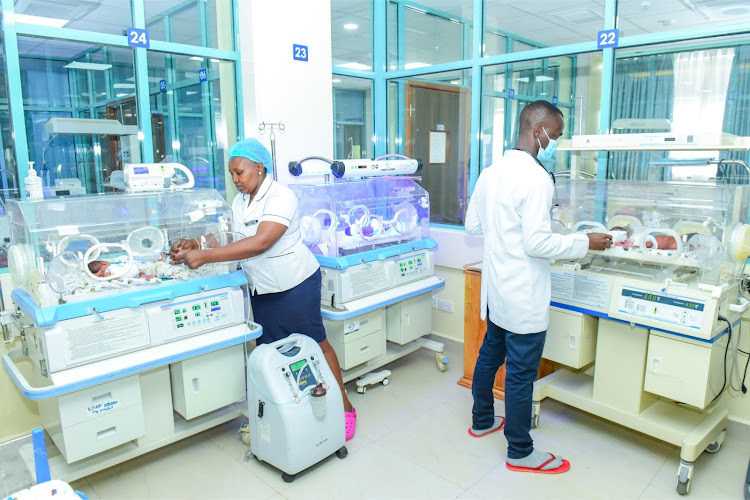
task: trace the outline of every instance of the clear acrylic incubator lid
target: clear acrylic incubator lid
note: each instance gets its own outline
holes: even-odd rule
[[[604,251],[589,251],[590,264],[625,274],[631,273],[647,277],[655,274],[654,270],[675,274],[682,272],[684,278],[699,275],[702,282],[717,283],[737,274],[750,253],[750,227],[746,223],[750,215],[750,190],[748,186],[666,182],[656,183],[609,180],[568,180],[557,183],[551,216],[553,231],[566,234],[574,232],[607,232],[613,236],[613,247]]]
[[[337,182],[317,185],[295,184],[289,186],[299,199],[300,225],[303,242],[318,256],[337,258],[429,238],[429,194],[413,178],[401,177],[381,177],[369,179]]]
[[[192,270],[183,265],[175,266],[169,264],[168,252],[171,244],[182,238],[195,238],[207,245],[206,236],[225,234],[231,227],[231,209],[215,189],[196,189],[181,191],[150,193],[93,195],[27,200],[9,200],[6,205],[10,229],[10,246],[8,252],[8,266],[14,288],[26,290],[38,305],[51,305],[59,302],[81,300],[94,294],[114,294],[133,287],[153,285],[170,280],[188,280],[229,272],[226,265],[211,265]]]

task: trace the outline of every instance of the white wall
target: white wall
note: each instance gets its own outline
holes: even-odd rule
[[[276,133],[276,144],[278,180],[285,184],[293,180],[288,171],[288,163],[309,156],[323,156],[329,158],[333,157],[333,111],[332,100],[330,6],[330,0],[241,0],[239,6],[240,46],[243,84],[244,128],[246,137],[257,137],[270,149],[269,134],[259,135],[258,126],[261,122],[273,123],[282,122],[286,128],[285,134]],[[293,44],[308,46],[308,62],[293,60]]]

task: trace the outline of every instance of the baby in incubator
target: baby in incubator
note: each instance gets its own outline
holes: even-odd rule
[[[160,259],[153,261],[147,261],[143,262],[135,261],[129,262],[124,259],[117,259],[112,261],[102,260],[96,260],[88,263],[88,269],[94,276],[101,277],[117,276],[120,279],[130,279],[139,278],[143,279],[162,278],[176,278],[181,272],[185,272],[184,266],[174,266],[167,263],[163,254]]]

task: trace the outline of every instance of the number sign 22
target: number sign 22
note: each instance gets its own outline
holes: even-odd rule
[[[619,29],[614,29],[610,30],[603,30],[598,32],[597,39],[597,49],[616,48],[619,44]]]

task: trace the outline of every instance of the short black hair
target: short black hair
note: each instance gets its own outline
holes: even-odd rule
[[[521,112],[520,119],[519,131],[524,131],[544,122],[550,117],[556,115],[563,117],[562,111],[556,106],[545,100],[537,100],[525,106]]]

